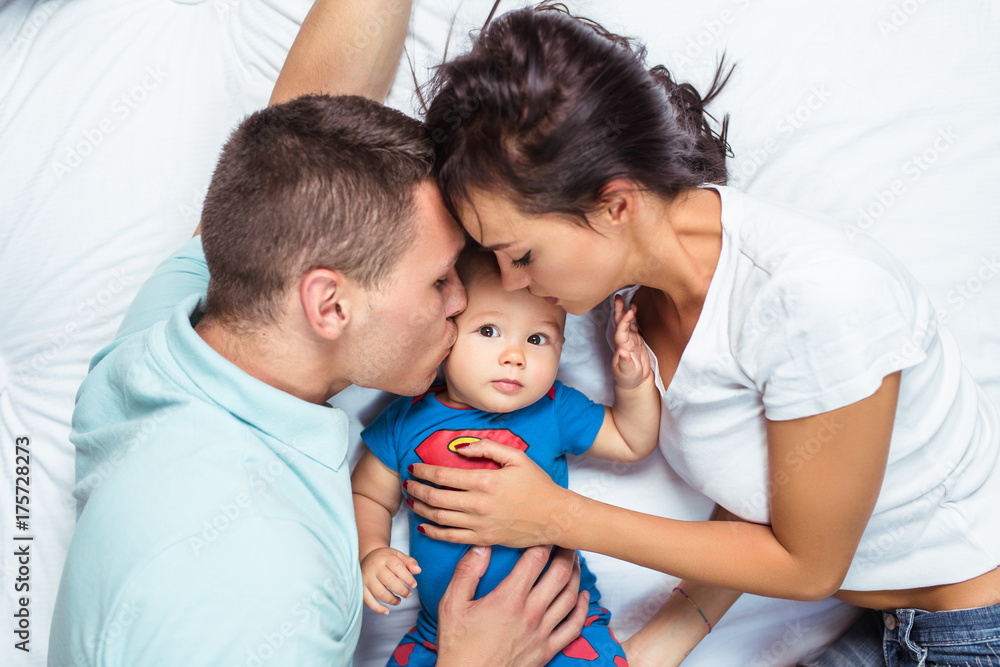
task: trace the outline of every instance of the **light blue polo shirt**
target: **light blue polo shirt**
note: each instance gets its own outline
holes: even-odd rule
[[[207,667],[349,665],[361,630],[362,591],[348,464],[348,419],[341,410],[305,402],[249,376],[208,347],[190,324],[209,280],[199,237],[163,263],[140,291],[114,342],[98,354],[78,394],[71,438],[77,449],[77,497],[81,511],[60,584],[51,633],[48,665]]]

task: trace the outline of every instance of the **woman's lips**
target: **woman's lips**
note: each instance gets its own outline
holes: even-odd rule
[[[494,387],[503,392],[508,393],[516,392],[522,388],[522,384],[514,380],[496,380],[492,382]]]
[[[555,305],[558,301],[558,299],[554,297],[544,297],[544,300],[550,304],[551,304]]]

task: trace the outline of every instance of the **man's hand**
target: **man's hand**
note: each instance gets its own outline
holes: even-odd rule
[[[453,667],[473,664],[492,667],[527,667],[546,664],[562,649],[579,636],[588,611],[589,593],[579,590],[580,568],[575,552],[559,549],[546,572],[539,577],[549,559],[550,547],[532,547],[526,551],[508,577],[489,594],[474,601],[475,590],[489,563],[490,547],[472,547],[459,562],[452,580],[439,605],[438,667]]]
[[[381,614],[389,614],[389,609],[379,602],[395,606],[400,603],[400,597],[408,598],[417,584],[412,574],[420,573],[421,569],[415,559],[393,548],[383,547],[374,550],[367,554],[361,562],[362,577],[364,585],[363,602],[372,610]]]

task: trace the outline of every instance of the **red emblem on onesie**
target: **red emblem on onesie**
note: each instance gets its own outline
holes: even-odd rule
[[[416,447],[415,452],[423,462],[432,465],[466,469],[498,469],[500,466],[491,460],[483,458],[468,458],[456,452],[456,448],[482,439],[488,439],[524,451],[528,450],[528,444],[521,438],[507,429],[489,429],[477,430],[438,430]]]

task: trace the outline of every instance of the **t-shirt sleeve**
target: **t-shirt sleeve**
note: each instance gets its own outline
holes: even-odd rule
[[[788,420],[818,414],[849,405],[875,393],[886,376],[919,363],[926,357],[925,349],[937,326],[932,307],[915,282],[894,265],[885,266],[866,258],[848,257],[831,259],[784,271],[769,280],[750,308],[736,342],[735,357],[761,393],[766,418],[773,420]]]
[[[134,333],[144,330],[156,323],[167,319],[180,301],[193,294],[206,295],[209,279],[209,273],[202,246],[200,234],[190,240],[178,250],[161,262],[141,287],[129,308],[115,337],[116,341],[123,339]]]
[[[400,467],[399,449],[397,444],[400,440],[403,421],[414,399],[410,397],[399,397],[385,408],[368,427],[362,430],[361,435],[363,442],[382,463],[392,470],[399,471]]]
[[[603,422],[605,414],[605,406],[593,402],[582,393],[557,381],[555,385],[555,408],[558,420],[562,447],[565,452],[576,455],[583,454],[591,447]]]

